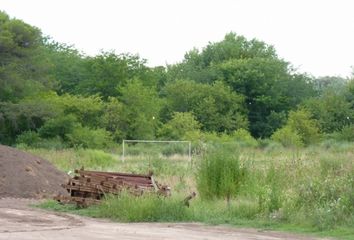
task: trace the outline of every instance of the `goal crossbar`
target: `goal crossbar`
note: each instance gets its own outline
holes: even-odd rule
[[[123,140],[122,143],[122,160],[124,163],[125,159],[125,143],[131,142],[132,143],[188,143],[188,153],[189,161],[191,161],[191,141],[186,141],[168,140]]]

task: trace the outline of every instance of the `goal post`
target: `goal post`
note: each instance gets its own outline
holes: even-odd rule
[[[122,142],[122,160],[124,163],[125,159],[125,155],[126,149],[125,144],[128,143],[184,143],[188,144],[188,158],[191,163],[191,141],[186,141],[168,140],[125,140],[125,138]]]

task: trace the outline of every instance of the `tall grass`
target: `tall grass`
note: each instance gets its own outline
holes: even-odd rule
[[[98,207],[97,216],[125,222],[170,222],[183,221],[188,219],[186,207],[182,203],[183,199],[173,198],[167,198],[153,194],[148,194],[138,197],[133,196],[124,192],[118,196],[110,196],[103,204]]]
[[[67,172],[84,167],[85,169],[89,169],[104,170],[112,168],[116,164],[118,160],[117,156],[100,150],[88,149],[68,149],[60,150],[34,149],[30,149],[26,150],[36,155],[38,155],[50,161],[57,167],[62,170]]]
[[[346,229],[348,233],[354,235],[354,212],[354,143],[334,144],[323,143],[319,145],[298,149],[291,149],[274,146],[270,143],[265,143],[256,148],[248,147],[241,147],[230,144],[206,146],[207,149],[216,148],[218,152],[194,157],[194,162],[199,163],[192,165],[186,159],[158,158],[154,156],[136,157],[127,158],[125,162],[115,161],[111,154],[105,153],[113,159],[104,170],[112,170],[142,172],[152,169],[156,172],[158,181],[171,185],[173,195],[172,199],[156,198],[149,196],[137,199],[127,196],[109,200],[101,206],[95,208],[94,216],[113,218],[120,221],[196,221],[212,223],[223,223],[240,224],[241,222],[256,223],[262,222],[274,226],[278,224],[287,224],[304,228],[314,231],[334,231]],[[46,150],[33,150],[34,153],[48,158],[58,166],[67,167],[68,157],[83,158],[73,150],[64,150],[60,152],[53,152]],[[248,170],[232,179],[237,189],[232,196],[228,207],[225,202],[226,195],[221,194],[222,184],[226,181],[222,169],[232,169],[231,173],[237,173],[243,167]],[[198,185],[197,198],[191,202],[190,208],[184,208],[180,203],[185,195],[191,191],[195,191]],[[103,159],[92,161],[92,167],[101,166]],[[171,209],[181,211],[180,215]],[[221,198],[208,197],[213,195]],[[52,157],[57,154],[62,157]],[[160,210],[157,206],[162,206]]]
[[[245,167],[240,165],[239,158],[237,152],[232,151],[228,151],[221,149],[216,150],[214,149],[203,158],[200,161],[197,173],[197,185],[198,191],[201,197],[205,199],[222,198],[227,199],[228,204],[233,196],[234,198],[238,192],[244,178],[245,172]]]

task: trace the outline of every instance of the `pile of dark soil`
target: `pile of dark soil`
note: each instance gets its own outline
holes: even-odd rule
[[[54,196],[60,194],[64,195],[67,194],[66,190],[60,186],[61,184],[67,182],[69,178],[68,175],[58,170],[49,162],[43,159],[7,146],[0,145],[0,198],[6,197],[27,198],[45,198]]]

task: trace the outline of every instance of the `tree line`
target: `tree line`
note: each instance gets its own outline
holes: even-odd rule
[[[304,73],[300,73],[288,62],[278,56],[274,47],[256,39],[249,40],[242,36],[232,33],[227,33],[222,41],[210,43],[201,50],[193,49],[186,54],[180,63],[164,66],[148,67],[145,59],[133,54],[117,54],[111,51],[101,53],[95,56],[88,56],[71,46],[59,43],[43,35],[40,30],[20,20],[11,18],[4,12],[0,12],[0,143],[7,144],[25,143],[33,146],[46,144],[71,147],[76,146],[99,148],[124,139],[176,139],[199,138],[209,135],[244,136],[260,139],[271,138],[280,142],[284,145],[307,145],[325,138],[333,138],[350,141],[354,140],[354,80],[333,76],[316,78]]]

